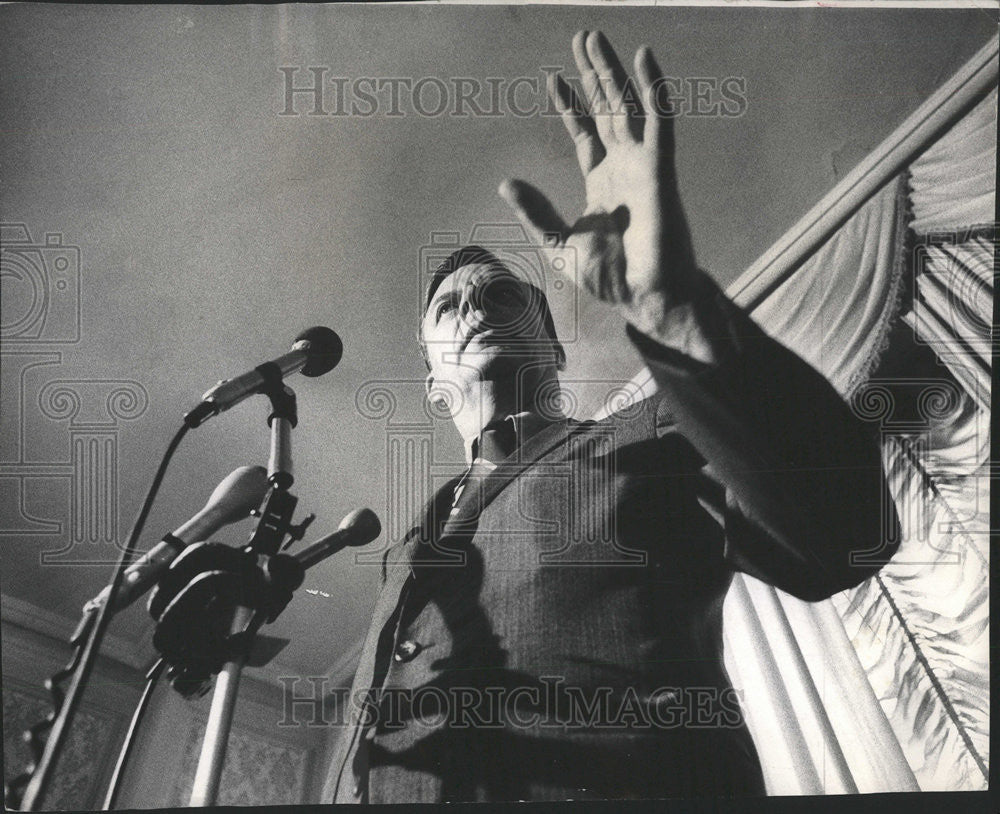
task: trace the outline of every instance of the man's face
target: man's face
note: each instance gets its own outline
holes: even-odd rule
[[[474,379],[516,380],[519,369],[535,360],[552,358],[551,341],[546,338],[540,292],[506,270],[484,264],[470,264],[460,268],[443,280],[435,292],[424,315],[421,330],[430,363],[432,377],[438,381],[449,381],[459,384]]]

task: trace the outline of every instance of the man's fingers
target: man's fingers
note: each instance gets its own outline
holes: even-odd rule
[[[588,54],[586,43],[590,35],[588,31],[580,31],[575,34],[572,41],[572,49],[575,61],[580,74],[581,82],[586,101],[600,139],[605,146],[617,140],[611,128],[611,123],[608,115],[609,105],[602,88],[601,82]]]
[[[549,77],[548,88],[549,96],[561,116],[563,123],[574,142],[578,160],[581,170],[585,176],[603,159],[605,152],[593,120],[585,111],[583,104],[571,87],[558,73]]]
[[[549,249],[557,248],[565,242],[569,228],[544,194],[528,183],[519,180],[507,179],[500,184],[498,191],[500,195],[511,207],[528,232],[530,237],[538,242],[540,246]]]
[[[598,77],[600,86],[609,106],[608,114],[611,130],[619,141],[635,140],[639,137],[642,111],[636,92],[610,43],[602,32],[591,32],[586,39],[586,53]]]
[[[642,46],[635,54],[635,70],[646,111],[643,141],[672,161],[674,148],[673,117],[668,91],[663,74],[649,46]]]
[[[585,42],[588,36],[589,32],[584,30],[576,32],[573,37],[571,43],[571,47],[578,71],[582,74],[587,71],[592,71],[593,67],[587,54]]]

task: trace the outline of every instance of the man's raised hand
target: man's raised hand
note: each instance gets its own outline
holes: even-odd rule
[[[575,278],[595,296],[617,306],[628,321],[647,334],[669,341],[680,332],[691,339],[690,301],[698,274],[688,228],[678,193],[674,163],[673,128],[663,75],[648,46],[637,50],[634,67],[638,88],[629,78],[603,33],[584,31],[574,35],[572,46],[586,101],[582,101],[560,74],[549,76],[548,92],[574,144],[585,184],[586,204],[582,215],[570,226],[557,212],[542,192],[524,181],[504,180],[499,190],[533,238],[545,247],[550,259],[565,253],[576,265]]]

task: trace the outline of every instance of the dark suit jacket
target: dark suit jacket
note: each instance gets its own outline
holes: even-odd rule
[[[412,533],[386,553],[382,584],[354,683],[355,699],[367,694],[368,703],[357,725],[345,728],[330,769],[324,799],[378,802],[407,801],[621,798],[764,793],[759,764],[722,662],[721,608],[734,568],[751,574],[806,600],[819,600],[868,578],[892,552],[896,517],[886,494],[877,442],[820,375],[762,332],[715,288],[698,306],[710,322],[719,364],[701,367],[629,328],[660,388],[656,396],[597,422],[559,421],[533,436],[478,484],[467,486],[449,517],[453,483],[441,489]]]

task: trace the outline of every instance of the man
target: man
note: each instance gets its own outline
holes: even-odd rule
[[[500,192],[552,257],[572,253],[585,289],[619,308],[660,389],[655,396],[601,421],[571,422],[551,407],[564,357],[543,295],[478,246],[459,250],[442,265],[430,283],[420,334],[428,365],[428,397],[445,401],[465,444],[471,469],[439,490],[411,534],[386,554],[383,580],[352,692],[368,699],[356,725],[345,731],[330,770],[325,799],[365,802],[612,798],[764,793],[759,763],[722,664],[721,608],[733,570],[748,572],[806,600],[818,600],[869,577],[876,568],[852,563],[851,553],[877,548],[896,517],[882,518],[883,481],[878,446],[822,377],[760,331],[696,266],[674,176],[672,131],[657,94],[662,75],[648,49],[639,50],[634,65],[642,109],[629,111],[627,76],[603,34],[580,32],[572,43],[589,105],[583,106],[560,76],[548,88],[575,145],[586,185],[587,207],[575,224],[565,224],[541,193],[523,182],[505,182]]]

